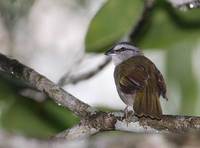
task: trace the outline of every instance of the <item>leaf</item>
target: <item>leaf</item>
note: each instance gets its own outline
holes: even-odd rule
[[[190,40],[194,40],[192,41],[196,42],[199,36],[200,32],[200,9],[196,9],[189,11],[185,12],[173,9],[169,4],[165,3],[161,4],[163,5],[157,5],[152,14],[149,24],[145,26],[147,28],[144,28],[145,32],[143,31],[140,35],[139,33],[136,43],[143,49],[148,48],[148,49],[152,48],[157,49],[155,48],[162,49],[169,49],[175,45],[180,42],[184,42]]]
[[[129,33],[133,26],[137,23],[139,18],[140,18],[143,8],[144,2],[141,0],[109,0],[98,12],[91,22],[86,37],[86,42],[85,40],[86,47],[86,51],[89,52],[101,52],[105,51],[105,48],[111,45],[115,42],[121,39],[125,34]]]

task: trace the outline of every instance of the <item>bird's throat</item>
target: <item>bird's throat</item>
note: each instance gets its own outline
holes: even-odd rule
[[[112,60],[115,66],[116,66],[123,62],[124,61],[125,61],[132,57],[137,56],[138,55],[132,54],[117,54],[119,55],[114,55],[112,56]]]

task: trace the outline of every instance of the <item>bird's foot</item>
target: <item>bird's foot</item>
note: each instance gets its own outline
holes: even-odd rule
[[[127,124],[128,127],[128,123],[131,121],[133,114],[134,116],[134,111],[132,106],[126,106],[126,108],[124,110],[124,117]]]

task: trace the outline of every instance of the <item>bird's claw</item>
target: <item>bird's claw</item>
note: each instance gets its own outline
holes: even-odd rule
[[[128,123],[131,121],[133,114],[134,116],[134,111],[133,110],[129,110],[128,107],[130,106],[127,106],[124,110],[124,118],[127,124],[128,127]]]

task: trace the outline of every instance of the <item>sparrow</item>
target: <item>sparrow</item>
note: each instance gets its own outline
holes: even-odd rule
[[[130,110],[138,117],[149,117],[153,119],[160,119],[162,114],[162,109],[160,103],[160,95],[168,101],[166,94],[166,85],[163,77],[161,73],[152,61],[143,55],[143,52],[138,48],[131,44],[127,42],[120,42],[106,52],[105,54],[111,57],[113,62],[115,66],[114,73],[114,78],[116,86],[117,91],[122,101],[126,104],[126,108],[124,109],[125,115],[125,119],[127,119],[128,114]]]

